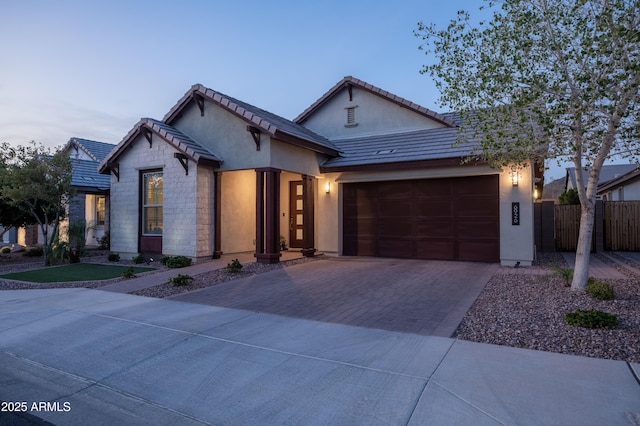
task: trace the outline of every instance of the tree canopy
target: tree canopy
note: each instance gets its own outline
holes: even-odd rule
[[[461,113],[467,125],[471,123],[482,147],[481,155],[494,165],[524,164],[542,156],[573,162],[576,170],[589,169],[588,182],[583,182],[582,173],[577,174],[577,187],[583,214],[572,288],[582,288],[586,285],[593,216],[598,179],[604,161],[612,156],[631,157],[640,154],[640,94],[640,0],[485,0],[479,12],[491,17],[474,25],[469,12],[461,10],[445,29],[420,23],[415,34],[424,40],[423,48],[434,61],[424,66],[422,72],[432,75],[441,93],[441,103]]]
[[[28,146],[13,147],[5,143],[0,152],[0,164],[3,170],[0,191],[3,202],[22,213],[27,212],[29,216],[29,222],[38,224],[45,239],[45,263],[50,264],[50,249],[57,234],[60,221],[65,218],[69,201],[74,190],[71,185],[72,169],[71,162],[67,154],[59,150],[53,153],[43,147],[33,143]]]

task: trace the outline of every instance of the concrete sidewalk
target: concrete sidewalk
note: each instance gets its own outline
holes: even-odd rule
[[[499,425],[508,424],[533,425],[549,424],[620,425],[640,423],[640,365],[622,362],[533,351],[425,336],[289,318],[281,316],[85,289],[0,291],[0,401],[24,401],[27,413],[58,425],[148,425],[230,424],[443,425],[454,424]]]

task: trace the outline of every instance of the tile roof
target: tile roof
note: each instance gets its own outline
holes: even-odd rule
[[[85,153],[96,161],[100,162],[115,148],[115,144],[108,143],[85,139],[81,138],[73,137],[67,143],[64,149],[69,149],[73,145],[84,151]]]
[[[606,165],[602,167],[599,179],[599,185],[603,185],[611,180],[616,179],[630,172],[639,167],[639,164],[623,164],[621,165]],[[570,180],[573,188],[577,188],[577,181],[574,167],[566,168],[567,173],[566,180],[565,188]],[[588,178],[588,170],[582,170],[583,182],[587,183]]]
[[[99,173],[98,170],[99,163],[96,161],[92,161],[72,159],[72,180],[71,182],[74,187],[84,190],[90,190],[105,191],[110,189],[110,177]]]
[[[300,145],[313,150],[333,155],[337,154],[337,147],[326,138],[302,126],[282,117],[239,100],[208,88],[200,84],[196,84],[189,90],[163,118],[163,122],[171,124],[189,102],[196,96],[200,96],[219,105],[244,120],[249,124],[265,132],[273,137],[296,145]]]
[[[347,139],[333,140],[334,144],[340,148],[341,152],[340,157],[328,159],[322,166],[322,171],[329,171],[362,166],[432,160],[461,159],[473,155],[480,147],[479,142],[458,143],[459,128],[448,127],[389,134],[381,134]]]
[[[176,149],[193,161],[200,163],[206,162],[215,165],[219,165],[223,160],[215,154],[211,152],[188,136],[169,125],[160,121],[150,118],[142,118],[130,131],[109,155],[101,162],[99,167],[100,173],[109,174],[109,163],[114,162],[134,140],[138,136],[146,129],[154,133],[159,136]]]
[[[600,192],[608,190],[634,180],[640,177],[640,164],[635,164],[633,169],[625,174],[609,180],[602,183],[598,185],[598,192]]]
[[[446,125],[454,128],[456,124],[452,119],[446,115],[437,113],[403,98],[358,79],[351,76],[346,76],[339,82],[292,121],[301,124],[318,109],[341,90],[350,86],[355,86],[379,96],[400,106],[408,109]]]

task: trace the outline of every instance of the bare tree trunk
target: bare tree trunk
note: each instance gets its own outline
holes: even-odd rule
[[[572,282],[571,286],[572,290],[584,290],[586,286],[589,272],[590,254],[595,213],[595,205],[587,202],[587,206],[582,206],[579,234],[578,242],[576,252],[576,258]]]

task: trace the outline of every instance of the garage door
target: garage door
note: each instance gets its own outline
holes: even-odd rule
[[[344,184],[343,213],[343,254],[350,255],[495,262],[499,261],[499,183],[497,175],[471,177],[358,183]]]

